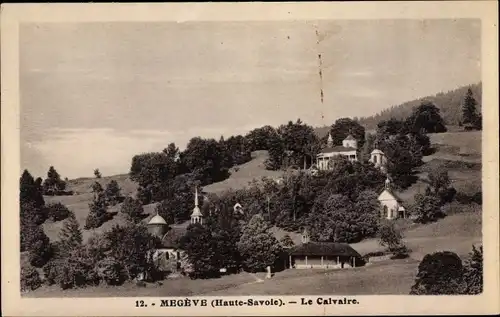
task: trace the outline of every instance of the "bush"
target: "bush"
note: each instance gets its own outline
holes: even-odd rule
[[[411,207],[410,213],[415,216],[415,222],[420,223],[426,223],[435,221],[445,216],[441,209],[441,200],[433,195],[428,195],[416,194],[414,203]]]
[[[107,257],[99,262],[97,266],[98,275],[100,279],[104,281],[108,285],[120,285],[126,280],[126,276],[125,276],[123,267],[116,259],[111,257]]]
[[[46,206],[48,218],[55,222],[60,221],[65,219],[69,216],[70,212],[70,211],[66,206],[59,202],[51,204],[50,204]]]
[[[33,242],[29,250],[29,258],[30,264],[36,267],[40,268],[48,262],[53,255],[49,239],[44,233],[43,236],[40,236],[40,239]]]
[[[454,197],[456,201],[461,203],[464,204],[476,203],[477,204],[482,205],[482,191],[479,191],[473,194],[467,194],[462,192],[458,192],[455,197]]]
[[[84,247],[83,247],[71,252],[69,256],[57,262],[58,266],[59,274],[53,273],[57,276],[56,280],[62,289],[65,289],[90,285],[97,285],[99,282],[99,277],[95,265],[95,259],[91,258]]]
[[[45,279],[45,283],[48,285],[52,285],[58,282],[59,271],[60,267],[60,261],[54,260],[53,261],[49,261],[43,268],[44,275]]]
[[[463,275],[464,271],[462,262],[459,256],[453,252],[446,251],[442,252],[436,252],[432,254],[427,254],[419,264],[417,276],[414,284],[411,289],[410,295],[445,295],[462,294],[466,286],[463,280]]]
[[[40,287],[42,284],[39,274],[35,268],[29,265],[23,265],[21,268],[21,274],[20,278],[21,286],[21,291],[25,291],[34,290]]]

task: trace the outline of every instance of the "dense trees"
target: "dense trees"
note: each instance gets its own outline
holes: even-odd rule
[[[58,195],[66,189],[66,181],[62,180],[59,174],[52,165],[49,169],[47,175],[47,177],[43,183],[44,194],[47,195]]]
[[[482,95],[482,84],[479,83],[468,86],[461,87],[457,89],[446,92],[442,92],[435,95],[407,102],[384,110],[376,115],[360,119],[360,123],[367,129],[375,129],[377,125],[380,121],[388,120],[392,117],[401,120],[403,120],[411,114],[414,108],[420,105],[425,100],[429,101],[439,107],[441,115],[446,123],[446,124],[457,126],[463,120],[462,107],[467,90],[470,89],[478,102],[478,112],[480,112],[481,99]]]
[[[334,145],[342,145],[342,141],[350,134],[358,141],[358,148],[362,147],[365,141],[365,129],[360,123],[349,118],[340,118],[331,126],[330,133],[332,136]]]
[[[137,223],[143,219],[143,207],[141,203],[137,200],[133,198],[128,196],[124,200],[122,205],[120,211],[128,217],[132,222]]]
[[[444,121],[440,114],[440,110],[433,103],[428,101],[424,101],[419,106],[415,108],[411,116],[407,117],[406,123],[409,131],[415,133],[423,131],[425,133],[438,133],[447,131]]]
[[[425,223],[432,222],[438,219],[443,217],[444,215],[441,209],[441,204],[440,199],[432,195],[418,193],[415,196],[415,203],[411,206],[410,213],[415,217],[414,221],[418,223]]]
[[[261,215],[254,215],[248,223],[244,227],[239,241],[237,245],[240,253],[243,259],[243,264],[246,269],[254,272],[263,270],[268,266],[274,266],[275,262],[278,260],[282,250],[279,243],[269,230],[270,226]]]
[[[181,248],[186,251],[190,263],[191,263],[193,271],[190,276],[192,278],[202,278],[213,277],[219,275],[219,260],[216,242],[212,237],[212,234],[207,227],[199,224],[193,224],[188,227],[185,235],[181,238],[180,243]]]

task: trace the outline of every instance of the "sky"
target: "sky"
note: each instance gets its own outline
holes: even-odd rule
[[[153,151],[160,151],[173,141],[183,150],[190,138],[197,136],[216,138],[244,133],[267,124],[276,126],[298,118],[313,126],[331,125],[337,118],[368,116],[400,103],[481,81],[481,33],[479,20],[361,20],[238,22],[167,22],[59,23],[25,24],[20,27],[20,59],[21,169],[27,168],[33,175],[44,177],[52,164],[64,178],[91,177],[96,167],[105,175],[128,173],[133,155]],[[318,54],[321,54],[323,80],[320,82]],[[323,104],[320,98],[321,88],[324,92]]]

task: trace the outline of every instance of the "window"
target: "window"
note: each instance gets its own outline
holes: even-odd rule
[[[375,154],[373,157],[373,162],[376,163],[377,163],[377,157]]]
[[[383,208],[383,213],[382,217],[384,218],[387,217],[388,213],[388,208],[389,207],[385,206]]]

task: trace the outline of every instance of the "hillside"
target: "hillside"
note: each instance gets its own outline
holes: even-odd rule
[[[376,128],[378,122],[392,118],[401,119],[405,118],[411,114],[414,107],[419,106],[421,102],[425,100],[433,102],[441,111],[441,115],[444,119],[447,125],[458,125],[461,118],[461,111],[462,103],[468,88],[471,88],[474,97],[478,103],[478,112],[481,108],[482,88],[482,82],[468,86],[464,86],[447,92],[442,92],[435,95],[421,98],[391,107],[373,116],[362,118],[359,120],[360,124],[364,126],[366,130],[371,130]]]
[[[472,194],[481,189],[481,131],[472,132],[454,132],[435,134],[430,134],[431,143],[436,149],[435,153],[424,158],[425,164],[419,168],[419,180],[407,190],[399,194],[407,205],[411,204],[415,193],[424,191],[427,185],[426,180],[427,174],[430,169],[439,166],[448,170],[453,186],[460,191]],[[220,193],[229,189],[237,190],[246,187],[252,180],[264,177],[279,178],[284,172],[266,170],[264,163],[268,156],[267,151],[257,151],[252,154],[252,160],[232,169],[230,177],[224,181],[205,186],[203,191],[211,193]],[[77,219],[83,228],[89,210],[88,205],[92,199],[91,186],[95,178],[82,178],[68,181],[68,188],[76,193],[71,196],[44,197],[47,203],[60,201],[75,213]],[[112,180],[116,180],[121,188],[124,195],[135,195],[137,185],[126,175],[104,177],[99,180],[104,186]],[[58,238],[58,233],[62,227],[62,222],[46,222],[43,229],[52,241]],[[118,212],[113,219],[94,231],[99,232],[107,230],[116,224],[125,222],[123,216]],[[152,215],[154,211],[155,203],[144,206],[145,213]],[[85,240],[93,234],[94,230],[84,230],[83,235]],[[120,205],[110,208],[110,212],[119,211]]]
[[[283,172],[266,170],[265,166],[265,162],[269,156],[267,151],[256,151],[252,153],[252,160],[236,167],[232,167],[230,177],[223,181],[206,186],[202,189],[208,193],[219,193],[231,189],[240,189],[246,187],[252,180],[256,179],[258,180],[264,177],[272,178],[274,179],[282,176]]]

